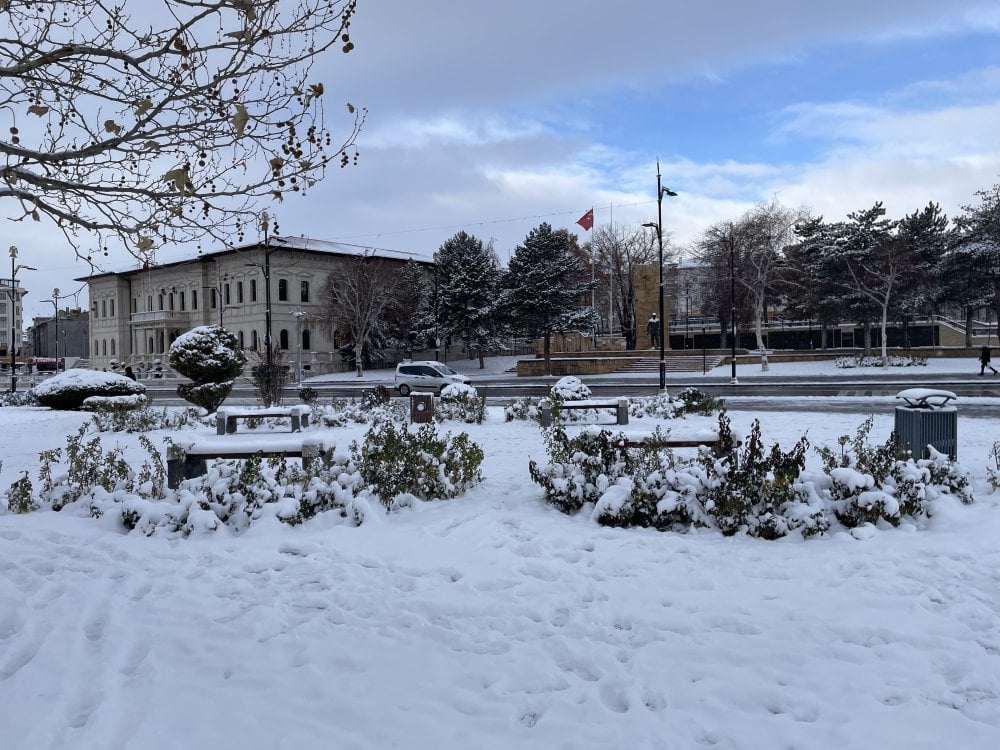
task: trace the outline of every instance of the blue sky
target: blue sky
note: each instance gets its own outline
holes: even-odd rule
[[[459,228],[493,241],[502,259],[542,220],[579,231],[573,221],[594,205],[598,225],[610,221],[635,226],[655,218],[656,159],[660,159],[665,183],[681,194],[664,205],[664,225],[679,252],[713,222],[735,218],[756,202],[776,198],[834,220],[881,199],[893,217],[912,212],[934,199],[952,215],[979,190],[1000,180],[1000,6],[993,0],[843,0],[832,4],[797,0],[618,0],[509,0],[498,4],[469,0],[361,0],[350,34],[357,48],[347,57],[336,52],[318,63],[313,75],[324,82],[328,124],[335,126],[346,100],[369,109],[358,167],[335,169],[309,196],[273,207],[281,232],[403,251],[427,258]],[[44,314],[52,305],[37,299],[54,285],[69,290],[73,276],[85,273],[53,232],[49,242],[32,227],[12,225],[11,240],[33,252],[47,270],[40,294],[26,301],[29,314]],[[161,248],[157,258],[169,261],[192,254],[187,248]],[[130,266],[123,255],[108,259],[108,269]]]

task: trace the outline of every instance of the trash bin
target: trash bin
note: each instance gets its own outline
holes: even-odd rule
[[[900,446],[909,450],[914,459],[928,458],[929,453],[927,446],[929,445],[939,452],[947,455],[953,460],[957,458],[957,408],[949,403],[956,398],[955,393],[930,389],[917,388],[901,391],[895,398],[905,400],[906,406],[896,406],[894,430]]]
[[[429,393],[411,392],[410,399],[410,413],[411,423],[428,423],[432,421],[433,417],[433,394]]]

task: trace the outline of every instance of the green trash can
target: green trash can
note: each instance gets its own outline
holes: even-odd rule
[[[932,446],[937,451],[948,456],[954,461],[957,457],[957,408],[949,402],[956,399],[955,393],[933,389],[915,388],[904,390],[897,394],[896,398],[904,401],[905,405],[896,407],[894,428],[897,439],[901,447],[909,450],[914,459],[929,458],[928,446]]]

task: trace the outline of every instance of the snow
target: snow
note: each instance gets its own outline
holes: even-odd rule
[[[959,418],[959,456],[972,474],[977,503],[938,500],[931,520],[894,529],[868,526],[815,539],[770,542],[697,531],[685,535],[597,526],[587,512],[568,517],[545,505],[527,470],[527,459],[545,460],[540,430],[527,422],[504,423],[500,407],[490,407],[484,425],[448,424],[443,429],[467,432],[485,448],[484,484],[448,502],[419,503],[387,516],[375,507],[357,529],[322,515],[298,528],[262,521],[238,537],[221,528],[184,539],[124,534],[113,518],[93,519],[71,510],[0,516],[0,748],[172,750],[176,748],[587,748],[953,748],[989,750],[1000,746],[1000,500],[985,481],[989,450],[1000,435],[1000,419]],[[0,407],[3,434],[0,487],[37,468],[39,451],[60,446],[90,415],[26,407]],[[854,433],[862,417],[832,411],[792,413],[732,411],[734,437],[744,438],[754,417],[760,419],[765,442],[789,447],[807,425],[812,445],[836,446],[837,436]],[[712,420],[692,416],[684,420],[636,420],[636,427],[668,426],[676,433],[708,430]],[[883,441],[893,428],[892,404],[874,402],[873,440]],[[140,458],[136,435],[104,433],[101,440]],[[338,448],[364,435],[365,425],[336,429]],[[625,496],[624,483],[606,496],[606,503]],[[211,428],[181,433],[209,440]],[[242,435],[217,438],[234,446]]]
[[[132,391],[144,391],[145,387],[120,374],[95,370],[77,369],[71,369],[53,376],[32,387],[36,395],[47,395],[66,389],[100,389],[108,385],[115,385],[127,388]]]

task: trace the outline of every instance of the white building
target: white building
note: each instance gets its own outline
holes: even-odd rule
[[[0,278],[0,356],[9,358],[11,351],[10,347],[13,335],[14,350],[15,354],[21,355],[23,344],[22,298],[28,293],[18,279]]]
[[[290,363],[294,361],[301,344],[302,360],[314,375],[340,369],[341,361],[335,347],[318,321],[322,303],[318,296],[329,275],[345,257],[372,256],[401,264],[410,259],[405,255],[330,242],[292,237],[271,237],[266,247],[263,242],[198,256],[194,258],[120,272],[109,272],[78,279],[89,283],[90,315],[90,367],[108,370],[114,365],[148,366],[159,360],[166,366],[169,346],[178,335],[198,325],[220,324],[234,333],[245,350],[264,349],[268,290],[265,284],[265,270],[269,268],[272,342],[286,352]]]

